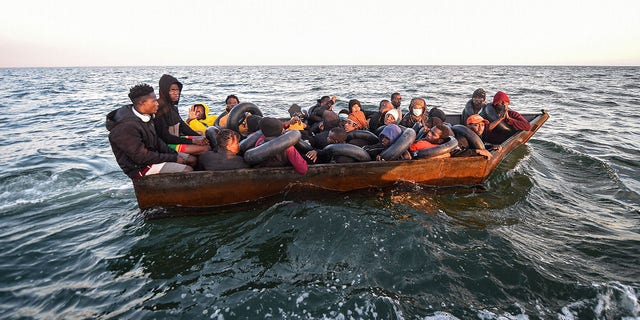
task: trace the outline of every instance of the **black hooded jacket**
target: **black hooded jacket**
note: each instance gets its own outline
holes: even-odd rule
[[[160,78],[159,85],[159,97],[158,101],[159,105],[158,110],[154,119],[155,128],[158,136],[164,141],[169,144],[192,144],[192,140],[187,138],[182,138],[179,136],[198,136],[199,134],[188,126],[182,119],[179,114],[177,106],[178,100],[173,104],[169,96],[169,89],[172,84],[177,84],[181,92],[182,90],[183,86],[175,77],[165,74]],[[171,134],[170,128],[174,128],[172,130],[178,134]]]
[[[149,165],[165,162],[176,162],[178,155],[175,151],[170,149],[156,134],[153,121],[144,122],[132,112],[132,105],[128,105],[112,111],[106,116],[106,127],[109,131],[109,139],[112,150],[119,165],[126,175],[132,178],[140,171]]]

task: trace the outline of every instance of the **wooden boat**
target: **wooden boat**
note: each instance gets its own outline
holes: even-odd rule
[[[290,167],[241,169],[221,172],[207,171],[152,175],[132,180],[138,203],[140,209],[159,207],[167,208],[184,207],[220,207],[253,201],[287,192],[298,190],[321,189],[343,192],[374,187],[387,187],[403,181],[426,186],[468,186],[481,185],[491,174],[499,164],[511,151],[527,142],[546,121],[550,117],[546,111],[535,114],[522,114],[531,124],[532,130],[518,132],[501,144],[502,150],[493,152],[491,159],[480,156],[437,159],[426,159],[391,161],[377,161],[339,164],[326,164],[310,165],[306,175],[299,175]],[[451,115],[446,118],[452,124],[459,123],[460,115]]]

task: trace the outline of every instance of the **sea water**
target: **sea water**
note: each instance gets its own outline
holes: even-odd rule
[[[0,69],[0,128],[0,300],[0,318],[255,319],[635,319],[640,318],[640,120],[640,67],[414,66],[246,66],[240,67],[131,67]],[[129,179],[120,170],[112,154],[104,125],[106,113],[128,103],[128,88],[143,81],[155,86],[164,72],[177,77],[184,85],[179,108],[184,119],[191,103],[207,102],[215,114],[222,112],[226,95],[236,94],[242,102],[254,102],[266,114],[284,118],[292,102],[307,108],[323,95],[339,97],[334,109],[346,108],[349,99],[358,98],[366,109],[374,109],[394,92],[402,93],[404,113],[412,96],[425,98],[429,108],[438,107],[449,113],[459,113],[475,88],[484,87],[491,97],[498,89],[509,93],[515,111],[530,113],[546,109],[552,117],[525,146],[519,147],[506,158],[481,189],[450,188],[432,189],[403,185],[390,189],[281,199],[238,210],[209,209],[204,216],[143,220]]]

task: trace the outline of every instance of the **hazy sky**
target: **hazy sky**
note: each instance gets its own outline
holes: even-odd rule
[[[453,0],[393,0],[389,1],[367,0],[270,0],[136,1],[11,0],[2,2],[3,17],[0,21],[0,67],[63,66],[144,66],[167,65],[326,65],[377,64],[462,65],[640,65],[640,0],[610,0],[606,1],[520,0],[459,1]]]

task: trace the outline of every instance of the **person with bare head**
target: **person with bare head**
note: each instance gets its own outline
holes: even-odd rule
[[[402,99],[400,93],[396,92],[391,95],[391,99],[390,101],[394,108],[400,111],[401,111],[401,101]]]
[[[240,149],[239,145],[240,135],[236,132],[227,128],[219,130],[221,131],[216,135],[218,150],[207,152],[199,157],[199,165],[202,170],[215,171],[220,171],[247,168],[251,167],[244,161],[242,156],[237,155]]]
[[[466,104],[463,110],[461,117],[461,123],[465,123],[468,117],[473,114],[479,114],[484,108],[487,104],[486,99],[486,91],[482,88],[478,88],[473,92],[472,97]]]
[[[140,178],[144,176],[161,173],[182,172],[193,171],[192,166],[196,165],[196,157],[186,154],[179,154],[170,148],[158,136],[155,130],[152,119],[158,110],[158,103],[153,88],[146,84],[139,84],[130,89],[129,94],[132,104],[117,109],[109,113],[106,118],[106,126],[109,131],[109,141],[115,157],[120,167],[126,175],[133,179]]]

